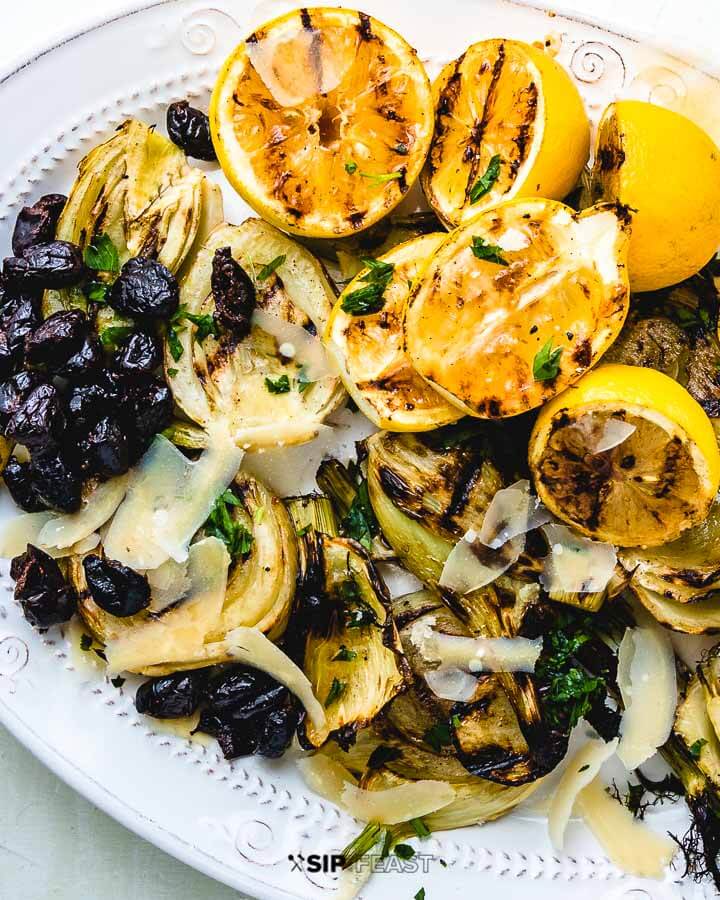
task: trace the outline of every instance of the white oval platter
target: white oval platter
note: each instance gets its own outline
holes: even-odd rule
[[[0,721],[61,778],[123,824],[185,862],[257,898],[330,898],[336,893],[337,875],[311,871],[307,855],[338,852],[358,830],[358,824],[308,792],[289,759],[274,763],[253,759],[224,762],[214,744],[191,743],[135,713],[129,682],[119,690],[106,681],[99,670],[81,663],[60,628],[39,636],[23,619],[13,599],[6,565],[0,572]],[[95,26],[39,55],[0,81],[0,119],[4,124],[0,153],[0,246],[8,247],[14,219],[21,206],[40,194],[69,188],[78,159],[128,116],[162,124],[167,102],[187,97],[204,107],[220,63],[232,47],[256,25],[296,5],[286,0],[270,0],[255,7],[243,0],[219,0],[210,7],[202,0],[168,0]],[[593,119],[616,96],[653,100],[695,117],[720,143],[720,84],[701,68],[600,27],[506,0],[413,0],[362,0],[362,8],[400,30],[418,50],[432,75],[471,41],[502,35],[547,43],[577,80]],[[709,889],[683,881],[681,865],[661,883],[636,880],[617,871],[578,822],[571,827],[567,854],[557,855],[548,842],[543,815],[528,809],[485,827],[441,834],[423,843],[414,865],[376,875],[361,892],[364,898],[411,898],[423,886],[428,900],[467,896],[561,900],[583,894],[584,900],[659,900],[711,896]],[[272,485],[283,494],[312,488],[315,467],[327,448],[345,455],[364,426],[341,414],[332,436],[281,458],[261,460]],[[654,827],[680,833],[687,827],[682,805],[649,814]],[[226,211],[229,221],[240,221],[250,212],[225,184]],[[2,497],[0,515],[10,515],[10,503]]]

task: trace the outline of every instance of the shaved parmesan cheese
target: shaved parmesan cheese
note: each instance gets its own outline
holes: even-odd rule
[[[259,629],[250,627],[239,627],[228,633],[225,640],[228,650],[228,655],[237,660],[267,673],[286,687],[299,699],[316,729],[321,731],[326,725],[325,711],[313,693],[311,684],[304,672],[277,646],[264,635]]]
[[[493,582],[517,561],[524,548],[525,542],[525,534],[517,536],[496,550],[489,548],[479,541],[475,532],[470,532],[457,543],[447,558],[439,580],[439,585],[461,594],[466,594]]]
[[[428,662],[438,662],[444,667],[456,668],[471,672],[533,672],[543,644],[542,638],[532,640],[520,637],[508,638],[478,638],[449,635],[434,630],[425,623],[418,623],[410,629],[410,639]]]
[[[584,820],[613,863],[624,872],[640,877],[661,879],[679,847],[668,835],[655,833],[643,822],[635,819],[630,811],[608,794],[600,781],[596,779],[584,789],[577,798],[577,807]]]
[[[485,514],[479,536],[480,542],[493,549],[497,549],[516,536],[522,535],[551,521],[552,517],[539,500],[531,494],[529,480],[523,479],[506,488],[499,490],[493,497]]]
[[[188,561],[180,563],[172,559],[168,560],[156,569],[148,570],[145,574],[151,589],[151,600],[149,611],[156,613],[160,612],[185,597],[191,589],[192,584],[188,572]]]
[[[182,562],[187,559],[190,540],[207,519],[218,496],[228,487],[239,469],[243,454],[226,432],[218,428],[208,435],[209,445],[196,462],[191,462],[164,437],[158,436],[131,475],[126,497],[118,509],[104,541],[106,555],[136,570],[156,569],[169,558]]]
[[[353,816],[363,821],[390,825],[404,822],[425,816],[446,806],[455,799],[455,790],[449,783],[430,780],[420,780],[376,791],[370,791],[359,788],[353,776],[338,762],[323,755],[316,755],[300,760],[298,764],[302,775],[310,787],[322,796],[341,807]]]
[[[548,829],[552,844],[558,851],[563,849],[565,831],[579,794],[585,788],[595,779],[603,764],[613,755],[618,744],[617,738],[607,744],[596,738],[583,745],[567,763],[552,799],[548,813]]]
[[[457,667],[442,667],[435,670],[428,671],[425,675],[425,679],[432,692],[440,698],[457,702],[468,702],[473,698],[478,684],[477,679],[467,672]]]
[[[53,558],[58,558],[87,552],[97,546],[100,539],[97,533],[88,534],[76,544],[69,547],[60,548],[44,546],[40,540],[40,534],[47,525],[58,518],[62,518],[51,512],[41,512],[37,513],[22,514],[6,520],[0,525],[0,558],[11,559],[25,552],[29,544],[41,549]]]
[[[630,423],[610,417],[605,423],[602,431],[598,439],[590,449],[593,454],[598,454],[613,449],[621,444],[635,432],[636,427]]]
[[[213,536],[191,546],[188,563],[188,575],[191,586],[186,601],[156,619],[142,622],[106,644],[106,653],[109,670],[113,673],[124,671],[141,671],[151,666],[169,663],[183,663],[191,660],[198,651],[202,651],[205,638],[219,623],[225,596],[230,558],[223,542]]]
[[[97,485],[88,496],[84,498],[81,508],[75,513],[56,516],[49,520],[41,530],[38,536],[41,546],[64,549],[85,539],[108,521],[115,512],[126,494],[129,476],[123,475]]]
[[[677,702],[677,683],[674,651],[668,634],[647,615],[639,619],[639,627],[627,629],[620,645],[618,657],[618,682],[625,709],[620,726],[620,741],[616,754],[630,772],[649,759],[668,738],[672,730]]]
[[[554,523],[545,525],[542,529],[549,543],[551,552],[544,560],[544,569],[540,576],[540,582],[549,593],[565,592],[570,593],[591,593],[603,591],[612,577],[617,561],[616,549],[610,544],[591,540],[577,535],[564,525]]]
[[[275,338],[279,346],[280,355],[294,359],[303,369],[307,380],[316,381],[328,377],[334,377],[338,374],[331,365],[320,339],[301,326],[291,323],[257,307],[252,315],[252,324],[258,327]]]

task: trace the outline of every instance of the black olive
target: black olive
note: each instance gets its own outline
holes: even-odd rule
[[[117,370],[125,375],[149,375],[161,364],[161,350],[158,340],[154,336],[144,332],[136,332],[121,344],[115,357],[114,363]]]
[[[89,333],[84,340],[80,349],[71,356],[62,366],[57,369],[57,374],[70,380],[85,378],[102,369],[104,363],[104,359],[100,342],[94,334]]]
[[[17,359],[17,354],[13,351],[6,331],[0,331],[0,378],[8,378],[14,370]]]
[[[118,421],[112,416],[103,416],[91,429],[80,443],[79,451],[81,467],[86,474],[97,475],[103,478],[107,478],[127,472],[129,465],[128,441]]]
[[[168,269],[157,261],[142,257],[137,257],[126,262],[114,284],[108,298],[109,305],[123,314],[155,319],[169,317],[177,310],[179,303],[179,289],[176,279]]]
[[[22,371],[0,384],[0,427],[4,427],[11,416],[34,388],[45,382],[42,375],[36,372],[28,371]]]
[[[95,603],[105,611],[117,617],[126,617],[137,614],[150,604],[150,589],[147,578],[114,560],[104,559],[91,554],[83,559],[83,565],[88,586]]]
[[[6,427],[6,435],[19,443],[31,448],[48,448],[58,443],[66,427],[66,419],[60,394],[54,386],[49,384],[42,384],[32,390],[16,408]]]
[[[172,395],[168,387],[156,378],[133,386],[129,394],[128,412],[130,433],[129,437],[133,445],[132,458],[135,459],[147,449],[154,435],[168,427],[172,419],[173,405]]]
[[[64,241],[52,241],[31,246],[24,250],[21,256],[6,258],[4,265],[4,274],[9,281],[18,285],[35,287],[44,289],[70,287],[78,284],[84,276],[84,265],[82,252],[77,245]]]
[[[12,238],[12,248],[14,256],[21,256],[26,249],[37,244],[50,242],[54,239],[58,220],[68,199],[62,194],[49,194],[40,198],[34,205],[23,208],[17,218]]]
[[[25,343],[28,337],[42,322],[40,311],[40,303],[39,298],[23,295],[13,300],[3,311],[4,322],[2,327],[7,336],[8,345],[11,352],[20,356],[24,353]]]
[[[269,758],[278,758],[283,755],[290,745],[299,721],[299,713],[294,704],[289,704],[281,708],[270,711],[268,715],[263,717],[259,732],[256,752],[260,755]]]
[[[47,508],[36,492],[32,477],[30,462],[21,462],[11,456],[3,472],[5,484],[15,504],[27,512],[39,512]]]
[[[108,379],[104,377],[105,373],[101,373],[101,377],[96,381],[78,385],[72,388],[68,396],[68,406],[69,418],[76,433],[84,433],[105,415],[116,411],[119,407],[121,396],[120,389]]]
[[[216,738],[225,759],[231,760],[240,757],[249,756],[255,753],[258,745],[258,729],[256,720],[250,719],[234,724],[230,724],[220,718],[207,716],[203,713],[197,730],[207,733]]]
[[[203,112],[190,106],[187,101],[177,101],[168,106],[166,122],[168,134],[171,140],[189,156],[206,161],[215,161],[217,157],[212,141],[208,116]]]
[[[253,281],[239,263],[233,258],[230,247],[217,249],[213,257],[211,287],[215,305],[214,318],[223,327],[230,330],[241,340],[250,333],[252,314],[256,305],[256,291]]]
[[[75,512],[81,507],[81,501],[82,481],[76,469],[58,449],[33,452],[31,456],[31,474],[35,490],[38,495],[49,507],[66,512]]]
[[[78,598],[72,588],[67,585],[56,561],[47,554],[32,545],[28,545],[26,552],[12,560],[11,577],[16,581],[15,598],[20,602],[25,616],[32,625],[42,628],[68,621],[76,611]]]
[[[75,310],[60,311],[51,315],[27,338],[25,346],[25,355],[27,363],[31,365],[46,365],[52,370],[58,369],[80,350],[88,332],[87,320],[83,311]]]
[[[233,667],[213,679],[208,687],[206,698],[211,710],[225,718],[249,718],[258,713],[281,705],[287,699],[288,689],[262,671],[248,667]]]
[[[143,683],[136,692],[135,701],[136,710],[140,713],[158,718],[181,718],[193,715],[199,705],[204,685],[207,679],[207,671],[203,669],[178,672],[152,679]]]

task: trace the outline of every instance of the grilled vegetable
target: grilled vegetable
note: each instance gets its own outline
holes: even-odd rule
[[[219,188],[211,183],[200,170],[190,167],[183,152],[148,126],[138,120],[127,120],[111,139],[93,149],[80,163],[78,176],[57,225],[56,239],[80,245],[101,283],[110,283],[123,263],[135,256],[152,257],[174,273],[195,248],[197,239],[204,240],[210,228],[222,221],[222,202]],[[45,315],[62,308],[87,307],[87,295],[81,286],[47,292],[44,301]],[[113,251],[98,254],[103,249]]]
[[[260,220],[250,219],[238,227],[227,225],[217,229],[203,247],[181,284],[180,313],[168,330],[165,351],[165,368],[176,402],[191,421],[205,427],[217,417],[226,419],[240,447],[256,449],[282,444],[302,443],[315,437],[325,418],[342,402],[344,394],[340,382],[326,362],[319,340],[312,337],[324,329],[335,296],[321,266],[308,251]],[[254,283],[256,306],[251,334],[241,340],[232,330],[214,326],[213,265],[217,253],[227,247]]]
[[[676,631],[691,634],[714,634],[720,632],[720,606],[717,593],[713,593],[691,602],[681,602],[646,588],[639,583],[630,583],[631,590],[640,602],[660,623]]]
[[[387,590],[363,547],[355,541],[334,536],[336,527],[326,501],[320,497],[291,500],[290,509],[297,528],[306,532],[301,539],[303,564],[296,614],[306,637],[299,652],[303,660],[303,669],[312,684],[313,692],[325,705],[326,723],[319,729],[308,720],[302,725],[301,738],[307,747],[320,747],[331,737],[345,747],[353,742],[357,731],[370,723],[394,696],[405,688],[408,671],[391,612]]]

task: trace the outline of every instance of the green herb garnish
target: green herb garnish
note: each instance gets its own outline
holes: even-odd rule
[[[107,295],[109,291],[109,285],[98,281],[91,281],[86,285],[84,289],[86,297],[92,302],[101,303],[105,303],[107,299]]]
[[[134,330],[133,326],[127,325],[121,326],[110,326],[104,329],[99,335],[102,346],[107,350],[116,350],[119,344],[126,338],[133,334]]]
[[[88,651],[92,648],[93,640],[91,636],[86,633],[83,633],[80,638],[80,649],[84,651]]]
[[[173,377],[175,377],[178,373],[178,369],[174,368],[168,368],[167,371],[168,376],[172,378]]]
[[[358,279],[365,285],[348,294],[343,300],[341,306],[344,311],[352,315],[364,315],[377,312],[384,306],[384,293],[392,278],[394,268],[394,264],[370,258],[363,258],[362,262],[368,271]]]
[[[443,747],[452,744],[452,737],[450,727],[447,723],[437,723],[425,732],[422,739],[436,752],[440,752]]]
[[[357,163],[351,161],[345,163],[345,171],[349,174],[353,174],[357,171],[358,167]]]
[[[472,205],[478,201],[489,192],[499,177],[501,163],[501,159],[500,155],[496,154],[491,159],[484,174],[475,183],[471,190],[469,198]]]
[[[501,265],[508,265],[507,261],[502,255],[503,251],[499,246],[488,243],[481,236],[473,236],[471,249],[474,256],[481,260],[486,260]]]
[[[279,267],[285,263],[286,259],[286,255],[279,255],[263,267],[257,275],[256,281],[260,282],[264,281],[272,275]]]
[[[541,348],[536,354],[533,361],[533,376],[536,381],[545,381],[553,379],[558,375],[560,368],[560,358],[563,351],[561,347],[552,348],[552,338],[550,338]]]
[[[709,742],[703,738],[699,738],[688,748],[690,755],[696,760],[700,759],[702,748]]]
[[[327,708],[343,696],[347,689],[347,684],[335,678],[334,678],[326,699],[324,705]]]
[[[415,818],[410,820],[410,824],[418,837],[422,839],[425,839],[431,836],[431,832],[422,818]]]
[[[379,532],[379,527],[374,511],[370,502],[368,484],[367,479],[363,478],[358,484],[357,491],[346,517],[343,519],[342,526],[344,532],[347,536],[356,540],[367,550],[371,549],[373,536]]]
[[[268,377],[265,378],[265,385],[268,391],[273,394],[282,394],[290,392],[291,387],[288,375],[284,374],[275,379]]]
[[[355,660],[357,656],[356,652],[348,649],[343,643],[338,652],[332,657],[332,661],[338,661],[349,662]]]
[[[241,522],[235,520],[230,511],[232,507],[238,507],[242,506],[241,500],[235,495],[231,489],[227,489],[216,501],[204,527],[206,533],[219,539],[225,544],[232,560],[243,558],[250,552],[254,538]]]
[[[415,851],[413,847],[407,844],[403,843],[396,845],[393,851],[396,856],[404,860],[408,860],[414,857]]]
[[[315,383],[315,382],[309,379],[307,375],[304,367],[302,367],[298,375],[296,382],[296,387],[299,393],[303,393]]]
[[[426,895],[424,887],[421,887],[418,891],[414,896],[414,900],[426,900]]]
[[[96,271],[115,273],[119,272],[119,256],[118,251],[112,240],[106,233],[95,236],[90,244],[84,251],[84,262],[87,267]]]

